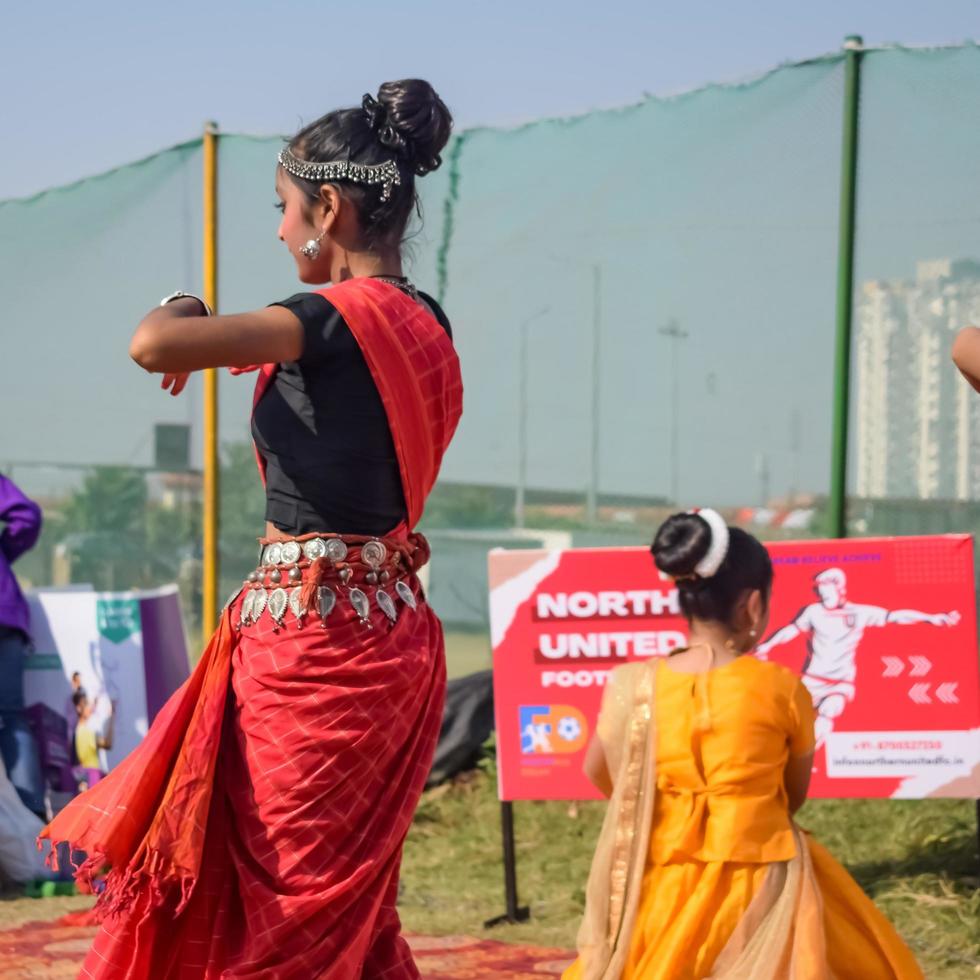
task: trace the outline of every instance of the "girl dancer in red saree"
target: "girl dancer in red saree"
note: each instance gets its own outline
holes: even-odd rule
[[[452,126],[449,112],[427,82],[390,82],[360,107],[329,114],[301,131],[280,154],[276,186],[284,216],[278,234],[294,256],[302,282],[334,284],[254,313],[210,318],[199,299],[179,293],[145,317],[132,341],[132,356],[176,395],[192,370],[224,364],[239,372],[260,365],[251,425],[267,496],[267,525],[258,565],[227,607],[192,677],[163,708],[142,745],[105,779],[71,803],[42,834],[87,852],[82,878],[110,869],[100,904],[104,921],[80,975],[103,978],[418,978],[395,908],[402,845],[430,765],[441,723],[445,678],[442,628],[422,596],[416,572],[429,556],[425,540],[413,532],[461,413],[461,378],[447,323],[439,307],[402,277],[399,247],[415,199],[414,178],[436,167]]]

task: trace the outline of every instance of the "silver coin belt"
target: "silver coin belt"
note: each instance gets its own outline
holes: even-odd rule
[[[259,567],[248,575],[243,587],[245,593],[239,616],[239,627],[257,624],[267,614],[276,630],[286,626],[288,613],[300,629],[312,619],[325,629],[331,615],[341,601],[349,603],[363,626],[370,628],[372,608],[376,606],[392,624],[404,608],[417,609],[417,600],[408,580],[413,571],[400,551],[390,550],[382,541],[373,539],[351,547],[341,538],[314,537],[301,541],[290,540],[265,544],[260,550]],[[308,607],[303,602],[304,582],[318,568],[319,578]],[[333,584],[324,581],[328,576]]]

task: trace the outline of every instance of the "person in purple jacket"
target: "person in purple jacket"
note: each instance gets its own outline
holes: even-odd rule
[[[24,713],[24,674],[25,660],[30,648],[30,623],[28,606],[11,568],[15,560],[33,547],[39,536],[42,520],[40,507],[26,496],[10,479],[0,474],[0,605],[0,752],[10,780],[27,807],[37,813],[44,813],[43,780],[38,749]]]

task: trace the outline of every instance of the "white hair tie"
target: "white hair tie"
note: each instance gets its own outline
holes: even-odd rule
[[[718,512],[710,508],[697,508],[688,512],[700,517],[708,524],[711,534],[710,543],[706,554],[695,567],[694,573],[703,579],[712,578],[719,570],[729,551],[730,538],[729,529],[725,520]]]

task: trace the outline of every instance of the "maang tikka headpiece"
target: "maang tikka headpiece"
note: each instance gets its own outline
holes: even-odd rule
[[[322,183],[341,180],[370,185],[382,185],[381,200],[386,201],[390,199],[392,188],[401,184],[401,175],[397,165],[393,159],[377,164],[360,164],[349,161],[336,161],[322,162],[301,160],[286,147],[281,150],[278,156],[278,162],[287,173],[300,179]]]

